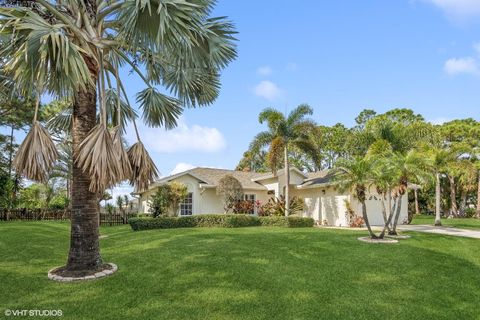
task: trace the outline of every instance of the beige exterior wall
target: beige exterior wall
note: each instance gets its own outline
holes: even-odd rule
[[[372,194],[367,196],[367,202],[366,200],[368,218],[371,225],[384,225],[384,220],[382,212],[382,207],[381,198],[376,194]],[[401,224],[408,219],[408,196],[404,195],[402,199],[402,205],[398,223]],[[360,202],[356,198],[352,202],[352,207],[356,212],[357,216],[362,216],[362,210]]]
[[[357,199],[349,194],[339,194],[339,191],[331,187],[323,188],[294,189],[291,196],[296,196],[304,199],[305,207],[303,215],[307,217],[311,217],[315,220],[321,223],[327,222],[328,225],[335,226],[348,226],[348,215],[345,201],[349,201],[351,206],[358,216],[362,216],[362,212],[361,205]],[[367,202],[366,200],[368,218],[371,225],[383,225],[384,223],[382,212],[382,206],[380,198],[375,193],[367,196]],[[402,205],[399,221],[400,225],[408,216],[408,196],[403,196]]]
[[[170,181],[182,183],[187,186],[188,192],[191,192],[193,197],[193,214],[220,214],[224,212],[222,198],[216,194],[216,188],[200,188],[200,181],[189,175],[184,175]],[[140,205],[138,211],[140,213],[148,213],[150,208],[148,203],[152,196],[155,194],[156,190],[150,190],[144,193],[143,193],[140,199]],[[271,196],[267,194],[267,190],[254,190],[244,189],[244,194],[255,194],[257,200],[259,200],[262,204],[268,201]]]
[[[339,194],[338,191],[331,187],[326,187],[322,188],[292,189],[292,195],[304,199],[305,209],[303,215],[307,217],[310,217],[324,225],[325,221],[327,225],[336,226],[348,226],[347,208],[346,210],[345,200],[350,200],[350,195],[346,194]]]
[[[340,195],[339,191],[332,187],[324,187],[301,189],[297,189],[293,184],[291,187],[291,197],[296,196],[304,200],[305,206],[303,216],[310,217],[321,223],[325,222],[329,225],[334,226],[348,226],[348,216],[345,201],[349,201],[351,206],[358,216],[362,215],[361,208],[361,204],[352,196],[348,193]],[[189,192],[193,193],[193,214],[220,214],[224,212],[221,196],[216,195],[216,188],[200,188],[198,180],[190,175],[184,175],[172,180],[186,185]],[[367,197],[367,209],[369,220],[371,225],[383,225],[382,207],[378,195],[372,194]],[[268,190],[272,190],[277,197],[283,193],[282,179],[271,178],[267,180],[261,181]],[[155,190],[150,190],[142,194],[139,204],[138,213],[149,213],[149,208],[148,201],[155,192]],[[257,200],[264,204],[275,195],[269,195],[267,190],[251,190],[245,189],[244,194],[255,194]],[[408,196],[403,196],[402,207],[399,223],[402,223],[408,217]],[[294,183],[301,178],[296,174],[292,174]]]

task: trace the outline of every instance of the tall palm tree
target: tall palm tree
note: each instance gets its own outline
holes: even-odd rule
[[[116,0],[110,1],[88,0],[39,0],[34,1],[7,1],[10,5],[0,8],[0,27],[2,39],[1,56],[7,58],[4,71],[11,75],[19,92],[35,92],[38,98],[44,91],[58,98],[68,98],[73,101],[72,122],[72,146],[74,163],[72,173],[72,209],[70,250],[65,270],[69,272],[91,272],[102,268],[98,237],[98,197],[107,188],[123,180],[129,179],[137,189],[143,189],[158,176],[157,169],[144,147],[136,130],[138,142],[129,149],[127,154],[121,145],[121,131],[117,129],[112,138],[106,113],[108,94],[114,95],[119,108],[123,101],[130,106],[120,74],[120,69],[129,68],[146,86],[137,96],[143,120],[148,126],[172,128],[185,107],[208,105],[217,98],[220,87],[220,73],[236,56],[233,24],[223,18],[210,17],[215,0]],[[49,143],[48,154],[40,147],[25,151],[17,162],[21,172],[30,178],[43,179],[43,170],[51,168],[56,156]],[[28,143],[48,139],[41,127],[37,126]],[[36,156],[38,161],[26,161]],[[162,86],[166,95],[157,86]]]
[[[426,150],[426,151],[430,164],[430,168],[435,180],[435,226],[442,226],[441,219],[441,176],[447,171],[448,165],[452,160],[452,153],[448,149],[439,147],[432,147]]]
[[[308,104],[301,104],[286,116],[278,110],[271,108],[264,109],[259,115],[259,121],[262,125],[266,121],[269,130],[261,132],[255,137],[250,146],[250,150],[259,150],[265,147],[269,146],[268,159],[269,165],[272,171],[276,172],[283,156],[285,183],[285,215],[288,216],[290,208],[289,186],[290,180],[289,151],[291,147],[295,147],[315,158],[317,154],[308,134],[316,128],[316,124],[311,120],[305,117],[313,114],[313,110]]]
[[[367,193],[374,182],[374,172],[375,162],[373,159],[366,157],[355,157],[353,158],[343,158],[337,161],[335,171],[336,172],[335,179],[338,182],[339,190],[343,192],[348,190],[353,192],[360,203],[362,207],[362,217],[367,227],[369,234],[372,239],[376,239],[378,238],[374,233],[371,228],[368,217],[366,202]]]

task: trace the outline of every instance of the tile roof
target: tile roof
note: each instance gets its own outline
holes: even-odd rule
[[[160,180],[159,183],[171,180],[181,175],[189,174],[200,180],[208,185],[214,186],[218,185],[218,182],[226,175],[231,175],[237,179],[242,185],[243,189],[257,189],[266,190],[266,187],[256,182],[251,180],[255,178],[264,174],[264,173],[247,172],[231,170],[197,167],[178,174],[176,175],[170,176]]]
[[[307,187],[317,185],[327,185],[332,184],[334,176],[334,174],[332,170],[322,170],[324,171],[320,171],[307,173],[308,178],[304,180],[304,182],[300,185],[301,189],[303,187]]]

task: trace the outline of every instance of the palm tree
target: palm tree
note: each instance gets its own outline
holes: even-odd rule
[[[255,137],[250,146],[250,150],[260,150],[265,147],[269,146],[268,158],[269,166],[275,174],[283,156],[285,183],[285,215],[288,216],[290,208],[289,186],[290,180],[289,152],[291,147],[295,147],[316,158],[316,151],[309,137],[309,133],[316,128],[316,124],[311,120],[305,117],[313,114],[313,110],[308,104],[301,104],[286,116],[278,110],[271,108],[264,109],[259,115],[259,121],[262,125],[266,121],[269,130],[261,132]]]
[[[376,239],[378,238],[374,233],[371,228],[368,217],[366,202],[367,193],[374,182],[374,172],[375,162],[373,159],[366,157],[356,157],[352,158],[342,158],[337,161],[335,169],[335,179],[338,183],[339,190],[342,192],[349,190],[353,192],[360,203],[362,207],[362,217],[367,227],[369,234],[372,239]]]
[[[395,152],[389,161],[389,164],[394,171],[398,173],[397,188],[396,192],[398,193],[395,216],[393,220],[393,224],[389,235],[397,235],[396,229],[399,219],[402,207],[402,200],[408,190],[408,185],[411,180],[420,181],[424,181],[427,175],[427,171],[428,165],[423,154],[414,149],[412,149],[405,154],[403,153]]]
[[[430,164],[430,169],[434,176],[435,180],[435,226],[442,226],[441,219],[441,176],[446,170],[448,166],[452,159],[452,153],[447,149],[439,147],[432,147],[426,150],[426,151]]]
[[[138,93],[136,98],[142,112],[142,119],[148,126],[172,128],[185,107],[208,105],[217,98],[220,87],[220,73],[236,56],[233,24],[223,18],[210,17],[215,0],[194,1],[174,0],[119,0],[109,1],[87,0],[38,0],[34,1],[7,1],[10,5],[0,8],[0,26],[2,39],[1,56],[6,57],[5,72],[11,76],[19,93],[36,93],[37,103],[42,93],[47,92],[57,98],[69,98],[73,103],[71,122],[73,161],[71,237],[69,255],[65,269],[67,273],[82,272],[90,273],[101,268],[103,264],[100,254],[98,236],[98,199],[105,189],[123,180],[129,180],[138,189],[145,189],[158,175],[155,165],[145,149],[136,130],[138,141],[126,153],[121,143],[120,118],[115,124],[107,121],[107,108],[109,96],[113,96],[119,110],[124,102],[131,108],[119,70],[128,67],[145,85],[145,89]],[[57,158],[54,146],[49,137],[35,119],[32,134],[27,137],[16,162],[17,170],[30,179],[42,180]],[[169,95],[162,93],[156,86],[162,86]],[[26,148],[30,144],[37,148]]]

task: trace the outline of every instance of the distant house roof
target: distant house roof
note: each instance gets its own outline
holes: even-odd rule
[[[335,173],[331,170],[322,170],[324,171],[320,171],[307,173],[307,177],[302,184],[297,187],[299,188],[317,187],[328,186],[334,183],[334,179]]]
[[[265,173],[257,174],[257,177],[253,178],[254,181],[259,181],[277,177],[283,175],[285,171],[284,169],[279,169],[281,170],[277,170],[277,172],[275,174],[271,172],[269,173]],[[309,177],[304,173],[302,171],[295,167],[291,167],[290,170],[291,173],[292,171],[297,173],[305,178]]]
[[[180,176],[189,175],[199,180],[203,184],[207,187],[216,187],[221,179],[226,175],[231,175],[239,181],[244,189],[266,190],[266,187],[259,183],[253,181],[257,176],[263,175],[263,173],[247,172],[231,170],[210,168],[198,167],[180,173],[163,178],[154,184],[152,187],[172,180]]]
[[[284,174],[284,169],[278,170],[276,174],[270,173],[264,173],[237,171],[233,170],[198,167],[183,172],[165,177],[159,180],[150,186],[149,189],[151,189],[185,175],[189,175],[195,178],[206,188],[215,188],[221,179],[226,175],[231,175],[239,181],[244,189],[251,190],[268,190],[265,186],[260,183],[260,181],[280,176]],[[304,177],[304,181],[296,187],[300,188],[319,187],[330,185],[332,182],[333,174],[329,171],[321,171],[308,173],[304,173],[293,166],[291,170]],[[141,192],[133,192],[136,193],[143,193]]]

